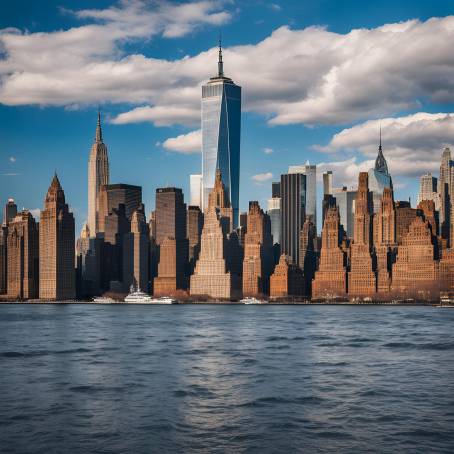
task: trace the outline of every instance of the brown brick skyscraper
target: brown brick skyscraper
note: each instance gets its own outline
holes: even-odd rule
[[[69,212],[68,206],[65,201],[65,196],[56,173],[46,195],[44,208],[41,212],[39,231],[39,299],[54,300],[63,300],[75,298],[75,227],[73,214]]]
[[[304,273],[306,295],[310,295],[311,291],[312,281],[314,277],[316,269],[316,255],[314,245],[317,236],[315,224],[307,218],[300,233],[300,242],[299,265]]]
[[[380,294],[389,292],[391,283],[391,268],[397,245],[396,240],[396,212],[394,203],[393,192],[391,188],[385,188],[382,196],[380,210],[374,217],[374,239],[377,263],[377,290]]]
[[[200,244],[201,234],[203,226],[203,214],[198,206],[189,206],[187,213],[187,234],[189,246],[189,253],[190,275],[193,272],[196,262],[199,256],[200,248]]]
[[[439,297],[439,264],[436,260],[436,249],[433,243],[434,238],[428,221],[423,219],[421,216],[417,216],[410,225],[408,233],[403,238],[402,243],[399,247],[398,251],[397,260],[393,267],[392,292],[399,297],[421,299],[434,299]]]
[[[305,293],[305,285],[303,271],[298,266],[293,264],[288,256],[282,254],[280,257],[279,262],[276,266],[270,280],[270,297],[275,298],[282,298],[298,296],[303,296]]]
[[[13,299],[29,299],[38,297],[39,274],[39,238],[38,225],[29,211],[25,210],[18,214],[9,222],[8,229],[7,250],[8,248],[8,277],[7,290],[8,298]]]
[[[338,208],[335,206],[329,206],[326,212],[322,233],[322,242],[319,269],[315,274],[315,278],[312,284],[312,294],[313,298],[325,298],[344,297],[347,289],[346,268],[346,259],[345,252],[342,250],[341,245],[345,234],[341,228]]]
[[[373,210],[371,194],[368,188],[368,174],[360,171],[359,178],[354,220],[354,238],[351,247],[350,270],[348,274],[348,293],[353,296],[373,296],[376,292],[376,277],[373,268],[373,262],[371,253],[372,245],[372,216]]]
[[[265,214],[260,207],[258,202],[254,201],[249,203],[249,210],[247,218],[247,232],[245,235],[245,244],[243,266],[243,294],[249,296],[269,293],[269,280],[273,264],[273,254],[272,247],[271,226],[269,216]]]

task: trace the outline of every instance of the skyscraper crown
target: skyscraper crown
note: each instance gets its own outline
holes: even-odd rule
[[[388,168],[386,160],[383,154],[382,148],[381,133],[381,125],[380,127],[380,137],[379,144],[378,155],[375,162],[375,170],[383,173],[388,174]]]

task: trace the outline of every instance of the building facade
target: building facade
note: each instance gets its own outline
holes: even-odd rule
[[[219,49],[218,74],[210,79],[202,88],[201,124],[202,134],[202,210],[206,211],[208,204],[208,197],[214,185],[217,169],[221,171],[223,180],[233,211],[233,225],[235,229],[238,225],[239,219],[239,194],[240,160],[241,105],[241,87],[237,86],[232,80],[224,75],[221,46]]]
[[[8,228],[7,248],[8,252],[7,289],[7,295],[9,299],[16,299],[20,300],[36,298],[39,296],[39,234],[38,225],[31,214],[28,210],[24,210],[9,221]]]
[[[98,194],[102,185],[109,185],[109,165],[107,148],[103,141],[100,116],[100,112],[98,110],[98,120],[95,137],[95,141],[90,152],[88,167],[88,227],[91,235],[95,237],[99,230],[98,209]]]
[[[75,298],[75,227],[73,214],[69,210],[63,190],[56,174],[55,174],[46,195],[44,208],[41,212],[39,228],[39,298],[47,300],[66,300]]]
[[[306,175],[299,173],[281,175],[281,183],[280,187],[281,193],[281,253],[289,257],[292,264],[299,265],[299,244],[300,232],[305,221],[306,207]]]

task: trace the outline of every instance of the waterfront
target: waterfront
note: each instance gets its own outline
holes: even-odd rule
[[[454,449],[454,311],[430,307],[338,306],[276,306],[264,307],[237,305],[190,306],[70,305],[22,305],[0,305],[0,448],[6,452],[299,452],[303,451],[450,452]]]

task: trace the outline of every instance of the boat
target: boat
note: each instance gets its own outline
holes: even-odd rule
[[[109,297],[99,296],[93,298],[92,302],[96,304],[112,304],[117,302],[113,299]]]
[[[130,293],[125,297],[124,302],[130,304],[148,304],[153,302],[153,300],[151,296],[140,289],[140,287],[135,288],[132,284],[130,288]]]
[[[156,298],[152,298],[150,302],[154,304],[177,304],[178,302],[177,300],[167,296],[163,296],[163,297]]]
[[[267,301],[263,300],[260,300],[254,297],[248,297],[241,299],[240,302],[241,303],[248,305],[267,304]]]

